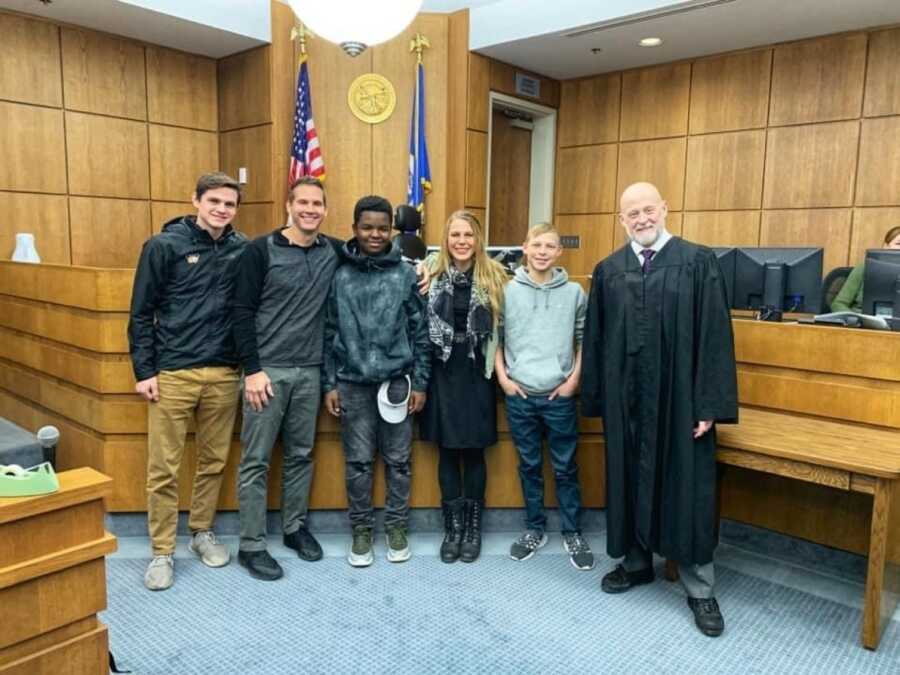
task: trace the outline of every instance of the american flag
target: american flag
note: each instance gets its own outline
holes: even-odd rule
[[[294,128],[291,151],[291,158],[289,174],[289,184],[303,176],[310,175],[321,180],[325,180],[325,167],[313,119],[308,70],[305,57],[300,66],[297,81],[297,89],[295,105]]]

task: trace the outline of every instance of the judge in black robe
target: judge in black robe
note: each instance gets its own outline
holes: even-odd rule
[[[713,250],[670,235],[665,229],[666,204],[652,185],[640,182],[623,192],[620,219],[632,240],[596,266],[593,274],[585,337],[582,394],[583,414],[603,417],[607,463],[608,554],[626,560],[603,580],[606,592],[619,592],[653,579],[652,552],[676,561],[689,598],[706,600],[700,608],[689,600],[699,627],[708,635],[718,635],[725,626],[713,594],[713,554],[716,544],[716,444],[714,422],[737,422],[737,388],[732,328],[723,277]],[[652,251],[649,263],[642,264],[644,248]]]

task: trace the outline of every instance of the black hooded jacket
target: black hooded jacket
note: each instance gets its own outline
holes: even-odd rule
[[[217,241],[196,224],[195,216],[184,216],[172,220],[165,224],[161,233],[148,240],[144,245],[135,275],[128,331],[130,351],[135,377],[139,381],[152,377],[160,371],[207,366],[237,365],[237,359],[232,332],[231,313],[236,259],[248,240],[229,225]]]

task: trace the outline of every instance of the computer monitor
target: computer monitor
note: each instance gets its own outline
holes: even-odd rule
[[[711,247],[717,257],[725,282],[728,307],[732,307],[734,297],[733,293],[735,273],[736,249],[733,247]]]
[[[823,255],[823,248],[758,248],[742,247],[736,249],[733,308],[759,311],[758,319],[780,322],[783,312],[819,313],[821,307]]]
[[[900,250],[882,249],[867,250],[865,262],[865,271],[863,283],[863,302],[862,313],[866,314],[893,317],[900,317]]]

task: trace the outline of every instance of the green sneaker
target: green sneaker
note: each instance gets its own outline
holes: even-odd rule
[[[372,528],[362,525],[356,525],[353,529],[351,549],[348,556],[348,561],[351,566],[358,567],[365,567],[372,564],[374,560],[373,549],[373,535]]]
[[[404,526],[394,526],[388,528],[386,533],[387,547],[387,558],[389,562],[406,562],[411,556],[411,552],[408,541],[407,528]]]

